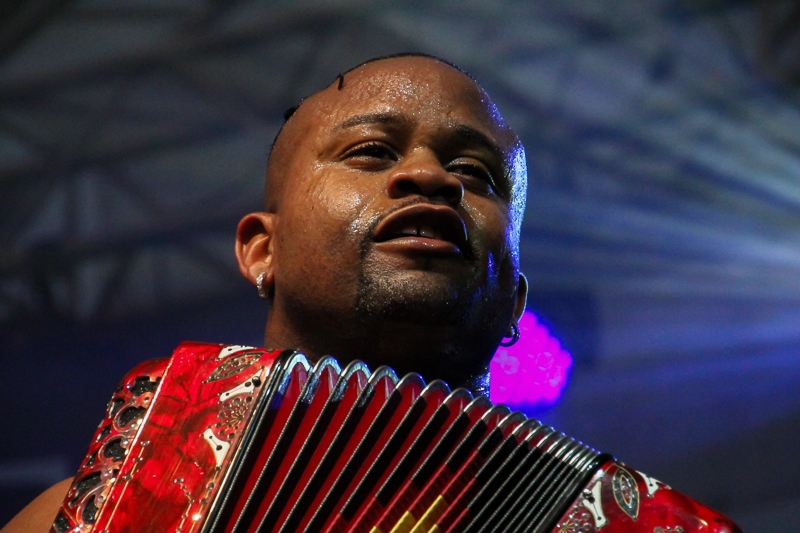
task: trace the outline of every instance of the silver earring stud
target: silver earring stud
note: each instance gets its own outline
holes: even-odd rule
[[[265,285],[265,272],[261,272],[257,277],[256,283],[258,294],[261,299],[268,299],[267,289]]]

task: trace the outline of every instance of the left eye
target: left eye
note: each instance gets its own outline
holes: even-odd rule
[[[449,172],[463,176],[471,180],[476,180],[493,189],[495,185],[493,177],[490,171],[480,162],[472,161],[456,160],[449,164],[447,168]]]

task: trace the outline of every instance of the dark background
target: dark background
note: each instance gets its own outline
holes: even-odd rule
[[[795,1],[645,0],[354,2],[285,2],[166,0],[8,0],[0,5],[0,339],[3,352],[0,394],[0,524],[46,486],[73,474],[113,388],[125,371],[142,359],[168,355],[182,339],[259,345],[267,309],[237,273],[231,252],[236,221],[261,205],[263,167],[284,109],[331,81],[337,73],[371,56],[407,50],[438,54],[461,65],[482,81],[526,146],[531,176],[521,261],[532,287],[530,305],[576,357],[571,379],[561,403],[535,415],[730,515],[749,532],[792,532],[800,519],[800,325],[800,8]]]

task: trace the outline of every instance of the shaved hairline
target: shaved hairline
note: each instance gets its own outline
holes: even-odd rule
[[[440,57],[430,54],[419,52],[405,52],[375,57],[362,62],[337,75],[334,79],[322,89],[312,94],[301,99],[298,103],[284,111],[283,116],[283,122],[275,136],[271,145],[270,154],[271,155],[284,127],[304,102],[305,100],[318,93],[323,91],[332,85],[334,81],[339,80],[339,88],[341,91],[344,76],[366,65],[377,62],[391,59],[409,57],[417,57],[431,59],[448,66],[460,72],[468,77],[474,82],[480,86],[477,80],[468,72],[457,65]]]

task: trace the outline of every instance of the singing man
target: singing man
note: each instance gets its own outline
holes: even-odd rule
[[[517,323],[524,310],[528,283],[519,270],[519,241],[526,191],[527,172],[523,147],[484,90],[467,74],[443,60],[423,55],[402,55],[369,61],[339,76],[331,85],[304,100],[289,117],[276,138],[267,169],[264,211],[245,215],[237,229],[235,251],[240,271],[270,303],[264,342],[269,349],[297,349],[313,360],[329,354],[344,362],[359,358],[373,367],[389,364],[401,375],[414,370],[429,379],[440,378],[452,385],[479,388],[489,361],[501,340],[519,336]],[[0,533],[47,533],[72,480],[65,480],[44,492],[9,523]]]

